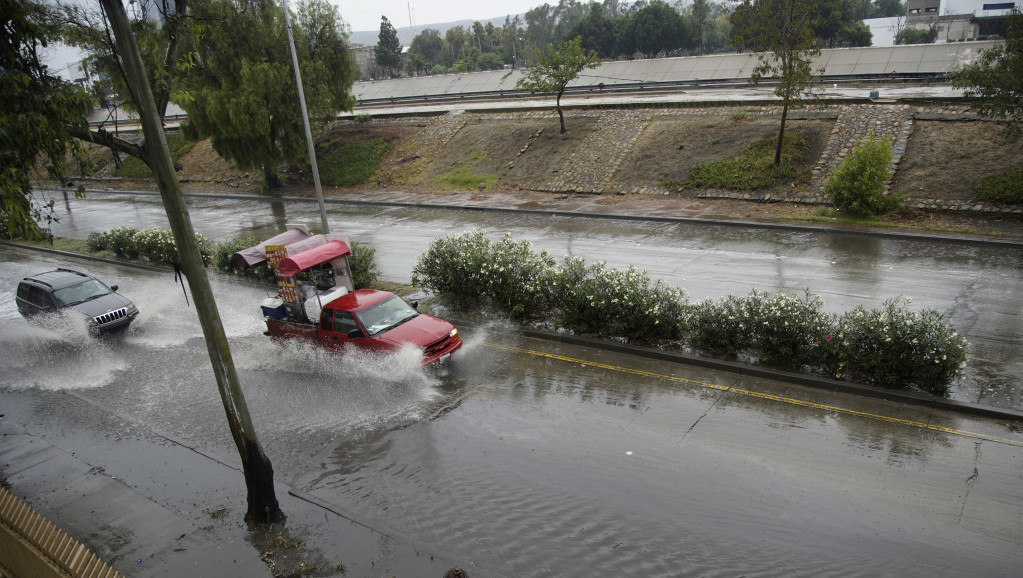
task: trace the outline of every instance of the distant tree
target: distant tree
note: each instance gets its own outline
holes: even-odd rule
[[[480,70],[492,70],[501,69],[504,67],[504,63],[500,55],[495,52],[488,52],[481,55],[477,61],[477,68]]]
[[[181,77],[183,89],[174,93],[174,100],[188,113],[189,127],[200,137],[209,136],[215,150],[243,170],[262,169],[267,188],[280,186],[279,169],[284,162],[297,166],[307,166],[310,162],[282,10],[275,0],[209,0],[196,4],[193,16],[200,29],[195,45],[195,52]],[[299,17],[292,22],[309,116],[315,126],[320,127],[343,110],[351,110],[355,100],[349,93],[355,74],[355,65],[347,46],[347,38],[336,8],[323,0],[312,0],[300,6]]]
[[[512,17],[506,16],[505,23],[501,30],[501,47],[505,54],[510,57],[512,66],[516,67],[520,64],[522,56],[520,53],[522,49],[521,45],[522,35],[521,22],[519,16]]]
[[[647,56],[653,56],[662,52],[668,53],[691,45],[680,14],[672,7],[660,0],[654,0],[645,7],[631,14],[623,25],[619,42],[619,54],[630,54],[639,52]]]
[[[846,27],[858,22],[856,16],[857,0],[820,0],[817,4],[820,11],[820,23],[814,28],[824,47],[833,47],[840,43],[840,36]]]
[[[876,0],[873,5],[868,7],[866,14],[860,18],[876,18],[904,16],[906,13],[906,7],[904,3],[899,0]]]
[[[479,21],[475,21],[472,26],[473,37],[477,48],[480,53],[484,52],[483,51],[482,37],[483,37],[485,33],[484,28]]]
[[[847,24],[839,31],[836,39],[836,45],[847,47],[868,47],[872,45],[872,32],[869,26],[859,21]]]
[[[456,26],[445,31],[445,39],[447,50],[446,61],[452,65],[458,61],[461,53],[469,41],[469,33],[461,26]]]
[[[41,239],[48,236],[39,227],[37,219],[48,220],[50,216],[45,206],[37,203],[33,196],[31,182],[40,159],[45,158],[49,175],[58,180],[65,180],[68,152],[75,151],[83,159],[81,146],[68,132],[69,125],[84,133],[88,127],[86,118],[93,108],[93,101],[83,89],[51,75],[40,59],[39,51],[48,44],[47,38],[55,33],[49,26],[57,15],[44,5],[16,0],[0,0],[0,18],[3,33],[0,39],[0,238]]]
[[[437,29],[426,28],[414,37],[410,46],[409,52],[413,54],[417,54],[424,60],[432,66],[439,64],[444,62],[444,40]]]
[[[375,62],[386,71],[386,74],[391,77],[396,76],[400,71],[402,46],[398,38],[396,30],[385,16],[381,16],[381,21],[377,44],[374,48]]]
[[[589,12],[570,29],[566,36],[570,38],[580,37],[582,49],[596,51],[601,58],[614,58],[617,54],[617,20],[609,15],[606,8],[602,5],[592,1],[589,5]]]
[[[703,33],[704,27],[710,15],[711,8],[708,0],[694,0],[690,8],[690,16],[693,24],[691,32],[693,39],[693,44],[703,52]]]
[[[574,37],[570,32],[589,12],[588,4],[572,0],[559,0],[558,6],[556,10],[556,23],[554,29],[554,43],[559,43],[565,39],[569,39]]]
[[[580,38],[577,37],[561,44],[556,51],[551,43],[545,50],[535,50],[535,62],[531,65],[523,78],[518,81],[517,87],[543,94],[556,94],[556,107],[560,121],[560,132],[565,134],[566,130],[563,111],[560,104],[560,100],[568,83],[575,79],[583,69],[597,67],[600,62],[598,55],[593,50],[586,53],[582,50]]]
[[[820,42],[813,31],[820,25],[821,17],[817,3],[800,0],[745,0],[739,9],[733,13],[733,44],[746,47],[759,52],[757,65],[750,77],[750,83],[758,83],[766,76],[777,78],[775,94],[782,99],[782,112],[775,157],[775,165],[780,165],[788,109],[811,93],[817,77],[812,69],[812,59],[821,53]]]
[[[934,43],[937,37],[938,33],[937,29],[932,24],[928,29],[908,28],[903,29],[896,35],[896,44],[900,45],[923,44],[927,44]]]
[[[528,43],[534,50],[538,50],[545,46],[554,42],[554,30],[556,22],[556,10],[548,4],[541,5],[529,10],[525,13],[526,29],[526,39]]]
[[[983,116],[1008,118],[1017,123],[1023,123],[1023,14],[1015,10],[1006,18],[1006,39],[1004,44],[999,44],[982,52],[980,58],[972,64],[962,67],[952,73],[952,83],[954,87],[963,90],[964,96],[971,101],[971,107]]]

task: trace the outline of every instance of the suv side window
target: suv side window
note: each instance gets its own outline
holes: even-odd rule
[[[32,287],[32,299],[34,303],[43,308],[49,309],[52,308],[56,308],[56,303],[51,293],[47,290],[41,287]]]

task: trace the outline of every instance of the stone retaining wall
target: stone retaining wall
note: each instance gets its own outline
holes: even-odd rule
[[[893,161],[889,168],[890,175],[894,177],[913,131],[914,120],[975,120],[979,118],[967,106],[925,107],[903,104],[878,103],[848,104],[790,110],[789,119],[834,118],[835,123],[823,151],[812,170],[811,190],[794,196],[780,196],[776,193],[743,192],[708,190],[698,194],[702,198],[719,198],[769,202],[787,202],[807,204],[827,204],[823,192],[825,179],[852,151],[856,143],[869,136],[888,137],[893,141]],[[546,182],[535,184],[534,189],[547,192],[668,194],[670,190],[659,186],[635,187],[630,191],[611,190],[609,185],[622,162],[626,160],[644,129],[657,117],[734,114],[739,109],[746,115],[768,118],[780,118],[781,106],[738,104],[728,107],[616,108],[573,111],[573,115],[597,117],[596,127]],[[999,205],[972,200],[909,199],[903,204],[925,210],[1023,214],[1023,207]],[[438,147],[447,144],[465,123],[467,113],[450,113],[433,119],[421,137],[423,146]],[[553,111],[477,113],[482,120],[532,117],[557,117]]]

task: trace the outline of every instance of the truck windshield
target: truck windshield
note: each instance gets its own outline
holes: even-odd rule
[[[375,335],[388,330],[415,317],[419,314],[408,304],[398,296],[393,296],[388,299],[361,311],[354,312],[369,336]]]

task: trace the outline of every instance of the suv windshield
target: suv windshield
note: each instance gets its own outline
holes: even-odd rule
[[[60,306],[71,306],[106,295],[111,292],[109,288],[101,282],[95,279],[90,279],[79,284],[54,291],[54,296]]]
[[[387,300],[355,313],[361,323],[366,330],[369,336],[388,330],[419,315],[413,308],[398,296],[393,296]]]

